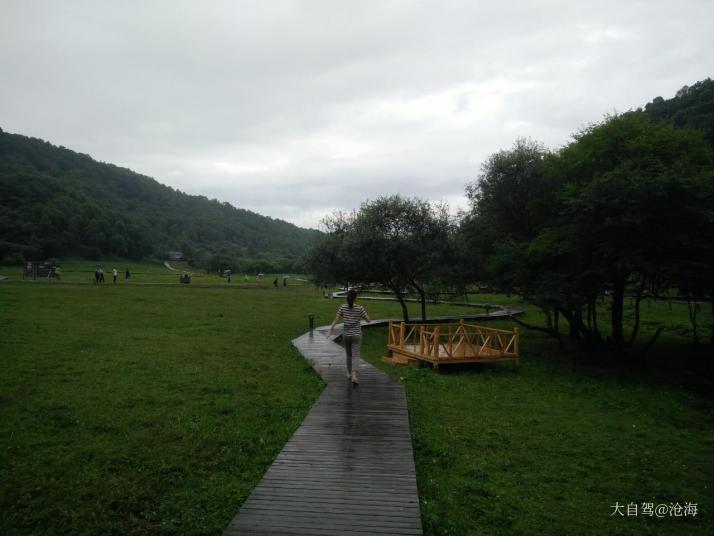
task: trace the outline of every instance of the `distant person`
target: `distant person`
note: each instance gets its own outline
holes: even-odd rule
[[[112,272],[113,280],[113,284],[117,284],[117,280],[118,272],[116,267],[113,267]]]
[[[278,286],[278,279],[277,277],[275,278],[273,283],[275,288],[279,287]]]
[[[105,281],[103,267],[100,266],[99,269],[99,281],[100,283],[104,283]]]
[[[62,271],[61,267],[57,266],[55,266],[54,269],[54,275],[58,282],[59,281],[61,280],[61,271]]]
[[[125,271],[125,282],[128,282],[130,279],[131,275],[129,270],[128,267],[127,267]]]
[[[227,281],[230,285],[231,281],[232,271],[233,270],[229,269],[227,270],[226,271]]]
[[[287,287],[287,283],[288,277],[289,276],[285,275],[282,278],[283,283],[283,287]]]
[[[95,270],[95,284],[98,284],[100,281],[100,269],[98,266]]]
[[[347,303],[340,306],[326,336],[331,337],[334,327],[341,316],[343,320],[343,335],[342,337],[346,353],[346,365],[348,376],[355,387],[359,383],[358,372],[360,355],[362,340],[360,321],[363,319],[370,323],[370,320],[365,310],[362,306],[355,303],[357,299],[357,292],[354,290],[349,290],[347,294]]]

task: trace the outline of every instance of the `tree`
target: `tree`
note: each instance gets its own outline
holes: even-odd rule
[[[467,184],[466,191],[472,207],[472,215],[479,219],[481,232],[488,232],[492,238],[518,242],[532,239],[550,214],[549,209],[552,199],[553,188],[548,179],[542,172],[542,163],[549,153],[542,144],[536,141],[519,137],[511,150],[502,150],[490,156],[481,168],[481,173],[477,182]]]
[[[675,126],[693,128],[702,130],[706,139],[710,146],[714,146],[714,81],[709,78],[691,85],[682,87],[673,98],[666,100],[659,96],[645,106],[643,113],[655,121],[672,121]]]
[[[566,318],[571,336],[584,346],[590,348],[604,342],[597,313],[597,302],[606,293],[611,295],[610,346],[620,353],[630,351],[639,331],[639,304],[646,291],[655,294],[674,285],[689,288],[693,295],[701,297],[712,270],[712,256],[709,238],[714,232],[714,157],[699,131],[677,128],[670,123],[653,123],[640,113],[632,112],[610,117],[578,133],[573,142],[555,154],[546,154],[538,145],[519,140],[511,151],[501,151],[486,161],[479,183],[466,189],[473,203],[469,220],[472,242],[478,244],[488,259],[489,277],[500,289],[516,292],[540,306],[546,314],[549,332],[558,337],[558,318]],[[632,292],[635,303],[633,328],[627,339],[624,332],[624,300],[626,292]]]
[[[325,283],[337,281],[344,283],[380,284],[392,290],[400,303],[405,321],[409,319],[405,298],[405,289],[413,288],[420,298],[422,320],[426,320],[427,285],[436,280],[452,242],[453,230],[445,207],[434,207],[424,200],[406,198],[396,195],[365,202],[358,211],[349,214],[338,213],[322,222],[327,232],[313,247],[309,254],[307,264],[318,283]]]
[[[631,347],[639,327],[639,304],[645,289],[663,289],[676,282],[692,257],[707,249],[707,240],[713,231],[714,183],[712,154],[699,131],[676,128],[670,123],[653,123],[640,114],[631,112],[610,117],[579,134],[574,142],[560,152],[549,171],[566,181],[560,196],[558,222],[552,227],[570,235],[569,254],[573,265],[581,270],[571,274],[573,280],[584,283],[587,278],[590,293],[607,288],[612,291],[611,321],[612,345],[619,352]],[[624,332],[623,300],[629,287],[635,295],[635,322],[631,338],[626,342]]]
[[[354,221],[354,228],[361,248],[368,253],[370,259],[381,259],[381,262],[371,264],[371,278],[375,281],[385,281],[400,299],[402,287],[410,287],[416,291],[420,298],[422,320],[426,320],[426,289],[429,282],[435,282],[451,247],[452,230],[448,217],[448,212],[445,206],[432,206],[428,202],[417,199],[408,199],[397,195],[377,199],[363,204]]]
[[[510,293],[515,292],[536,304],[544,311],[548,325],[547,332],[557,337],[558,332],[555,328],[553,314],[557,309],[553,290],[559,284],[552,280],[545,284],[538,280],[541,274],[533,271],[528,259],[528,252],[531,242],[554,217],[553,209],[558,183],[544,173],[544,162],[553,155],[538,141],[518,138],[510,150],[502,150],[490,156],[482,166],[478,180],[466,185],[466,192],[471,204],[471,210],[462,220],[460,228],[461,242],[469,245],[461,254],[464,263],[472,265],[471,276],[487,280],[499,290]]]
[[[360,260],[358,256],[353,262],[349,261],[350,252],[345,241],[347,236],[351,231],[354,214],[349,214],[342,212],[335,212],[334,214],[323,219],[322,223],[325,233],[312,243],[305,257],[304,264],[306,269],[312,276],[316,284],[323,285],[329,285],[338,282],[347,287],[350,281],[358,280],[361,267],[354,264]]]

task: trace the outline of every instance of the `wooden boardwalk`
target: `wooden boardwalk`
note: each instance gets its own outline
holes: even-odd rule
[[[294,339],[293,343],[328,384],[308,415],[281,452],[225,531],[225,535],[353,535],[422,535],[422,530],[405,392],[402,384],[362,360],[359,371],[360,385],[354,388],[347,378],[343,348],[325,336],[326,326]]]

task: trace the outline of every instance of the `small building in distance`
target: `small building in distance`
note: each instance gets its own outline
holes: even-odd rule
[[[166,260],[173,261],[181,261],[185,260],[182,252],[180,251],[167,251],[165,255],[166,255]]]

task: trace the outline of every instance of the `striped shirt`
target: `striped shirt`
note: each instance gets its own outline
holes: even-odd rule
[[[361,336],[360,320],[367,317],[366,311],[361,305],[353,304],[353,308],[351,310],[348,304],[342,304],[338,310],[337,315],[341,316],[344,322],[343,329],[343,334],[347,336]]]

